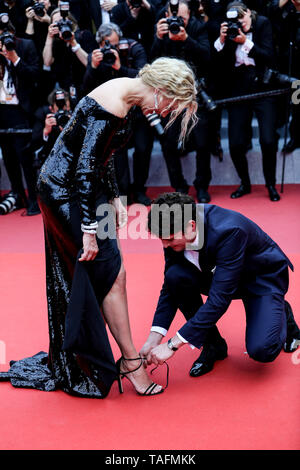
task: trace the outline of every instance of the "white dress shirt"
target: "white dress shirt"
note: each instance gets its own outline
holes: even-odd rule
[[[248,55],[252,48],[253,48],[254,44],[252,40],[252,32],[248,32],[246,35],[246,40],[244,44],[238,44],[236,51],[236,59],[235,66],[237,67],[241,65],[254,65],[255,67],[255,62],[253,58],[249,57]],[[221,43],[220,38],[219,38],[215,41],[214,45],[215,49],[219,52],[224,48],[225,43]]]

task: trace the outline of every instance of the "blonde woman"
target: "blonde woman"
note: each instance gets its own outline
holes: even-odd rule
[[[69,122],[60,135],[42,168],[38,183],[40,203],[45,229],[48,308],[49,313],[50,352],[49,357],[51,370],[57,387],[73,394],[90,397],[102,397],[107,395],[114,379],[127,376],[137,393],[143,395],[155,395],[163,392],[163,388],[150,380],[132,341],[127,306],[125,273],[116,237],[101,239],[96,236],[98,220],[96,209],[101,203],[110,201],[116,209],[119,226],[126,217],[126,211],[120,202],[114,178],[111,156],[114,150],[128,137],[130,124],[130,111],[133,106],[139,106],[144,114],[155,112],[163,116],[171,113],[171,123],[184,111],[180,139],[184,138],[196,120],[196,88],[194,74],[184,61],[168,58],[160,58],[140,70],[139,77],[114,79],[98,87],[79,102]],[[88,338],[94,339],[95,331],[89,331],[89,325],[81,324],[85,329],[71,351],[63,350],[65,330],[65,317],[70,300],[74,269],[78,264],[85,267],[92,281],[94,292],[108,326],[120,349],[122,357],[113,367],[107,387],[103,387],[99,369],[99,361],[89,361],[94,350],[88,351]],[[68,325],[68,337],[75,335],[72,320]],[[80,355],[85,344],[85,354]],[[96,338],[100,345],[103,338]],[[77,253],[81,250],[80,254],[76,263]]]

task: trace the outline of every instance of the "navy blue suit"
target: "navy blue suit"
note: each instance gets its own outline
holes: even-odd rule
[[[288,266],[293,270],[292,264],[276,243],[258,226],[240,213],[212,205],[204,205],[204,216],[200,222],[204,224],[204,245],[199,251],[199,263],[202,271],[185,258],[184,252],[176,252],[170,248],[165,249],[165,277],[152,325],[169,329],[178,307],[188,320],[179,331],[182,337],[195,346],[200,348],[209,338],[209,334],[219,319],[226,311],[233,299],[242,298],[246,312],[246,345],[249,355],[254,359],[265,362],[271,361],[279,354],[286,337],[286,319],[284,307],[284,296],[288,288]],[[206,302],[202,302],[201,293],[208,296]]]

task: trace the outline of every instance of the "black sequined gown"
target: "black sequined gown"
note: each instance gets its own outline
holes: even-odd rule
[[[106,396],[116,376],[115,364],[100,311],[98,318],[89,318],[90,311],[84,313],[86,318],[81,319],[81,337],[75,348],[76,352],[64,349],[66,313],[71,302],[76,308],[82,300],[81,295],[86,272],[91,283],[93,291],[89,297],[95,296],[99,307],[115,281],[121,265],[121,259],[116,239],[109,238],[102,240],[98,239],[99,253],[94,261],[84,263],[76,261],[82,246],[81,224],[89,225],[100,219],[96,215],[96,209],[100,203],[118,196],[118,188],[115,180],[112,153],[127,141],[130,134],[131,112],[123,119],[115,116],[104,109],[93,99],[87,96],[78,103],[69,122],[60,135],[41,170],[38,182],[39,200],[44,222],[46,261],[46,277],[50,344],[48,354],[41,352],[32,357],[11,363],[10,371],[0,374],[0,381],[9,380],[14,386],[32,388],[49,391],[61,389],[71,394],[84,397],[102,398]],[[77,268],[81,270],[76,279],[77,285],[72,289],[72,282]],[[68,333],[72,337],[72,324]],[[100,317],[102,324],[97,323]],[[86,302],[91,303],[91,297]]]

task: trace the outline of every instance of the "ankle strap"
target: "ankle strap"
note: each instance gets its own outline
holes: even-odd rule
[[[121,360],[122,361],[135,361],[139,360],[141,361],[138,367],[132,370],[127,371],[123,372],[122,370],[121,374],[123,375],[126,375],[136,371],[142,366],[143,362],[144,359],[140,356],[137,358],[124,358],[122,355]]]

